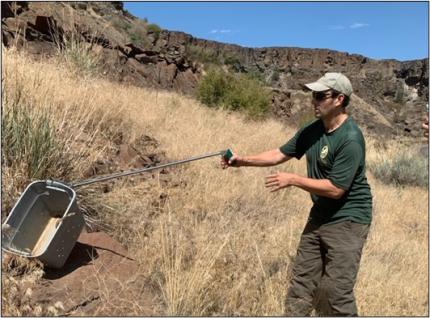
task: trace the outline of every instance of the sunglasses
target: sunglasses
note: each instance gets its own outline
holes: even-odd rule
[[[321,101],[325,100],[329,98],[336,97],[337,95],[333,93],[321,92],[314,92],[316,91],[312,92],[312,98],[317,101]]]

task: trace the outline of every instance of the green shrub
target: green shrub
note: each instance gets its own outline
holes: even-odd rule
[[[208,106],[220,106],[224,100],[227,93],[231,88],[231,80],[223,72],[214,70],[210,70],[203,78],[199,83],[197,90],[197,96],[200,101]]]
[[[256,119],[264,117],[268,112],[270,105],[270,93],[264,88],[260,82],[244,74],[227,74],[220,70],[212,69],[207,74],[199,83],[197,91],[197,98],[203,103],[209,106],[221,107],[236,111],[243,111],[252,118]]]
[[[147,27],[147,31],[150,33],[154,33],[155,37],[155,40],[158,40],[160,34],[162,30],[158,25],[154,24],[148,24]]]
[[[379,161],[381,162],[369,164],[369,168],[375,176],[383,182],[387,184],[404,185],[408,185],[424,187],[428,187],[428,158],[427,158],[420,154],[415,152],[403,152],[392,158]]]
[[[259,69],[255,67],[251,67],[248,71],[247,76],[261,83],[265,83],[265,80],[264,75]]]
[[[130,29],[131,27],[131,25],[123,19],[121,19],[117,17],[112,17],[111,19],[111,23],[114,28],[120,31],[126,31]]]
[[[240,65],[241,63],[240,59],[237,55],[231,54],[225,54],[224,57],[224,64],[229,65]]]
[[[280,71],[276,68],[275,68],[272,73],[271,76],[271,81],[272,83],[275,82],[279,81],[280,77]]]
[[[125,29],[126,34],[127,34],[131,41],[135,46],[144,48],[148,48],[152,45],[148,38],[147,29],[147,22],[141,20],[137,20],[131,24],[129,28]]]
[[[186,52],[188,56],[191,60],[195,60],[202,63],[209,64],[221,65],[221,63],[220,59],[215,51],[209,48],[204,48],[194,45],[188,45],[186,48]]]
[[[146,35],[147,34],[139,31],[130,31],[128,34],[132,43],[137,47],[148,48],[152,45],[151,44]]]

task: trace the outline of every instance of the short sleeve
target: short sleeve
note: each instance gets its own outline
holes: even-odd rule
[[[353,181],[359,167],[360,163],[363,159],[364,155],[363,149],[359,143],[354,141],[350,141],[342,146],[338,153],[335,157],[333,166],[330,174],[328,178],[335,186],[346,191],[349,189]]]
[[[299,147],[298,146],[298,141],[299,137],[303,130],[299,130],[286,144],[282,145],[279,149],[284,155],[290,156],[299,159],[303,156],[304,153],[300,151]]]

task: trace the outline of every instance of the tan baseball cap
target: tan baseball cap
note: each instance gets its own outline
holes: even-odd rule
[[[312,91],[324,91],[332,89],[341,93],[347,96],[351,96],[353,91],[351,83],[348,78],[344,75],[340,73],[329,72],[315,82],[304,85]]]

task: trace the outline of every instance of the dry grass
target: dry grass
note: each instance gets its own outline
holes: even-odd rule
[[[3,108],[2,123],[5,130],[5,122],[11,123],[6,135],[3,129],[2,141],[4,166],[2,211],[8,210],[18,194],[32,178],[41,179],[49,177],[65,181],[72,181],[79,178],[92,162],[103,157],[110,145],[109,141],[113,132],[117,129],[124,129],[124,123],[119,115],[122,111],[121,96],[117,96],[111,84],[100,82],[90,85],[54,62],[48,63],[31,61],[20,53],[13,50],[3,54],[2,85]],[[48,147],[43,147],[48,140],[52,145]],[[32,141],[38,141],[39,145],[33,146]],[[33,169],[32,167],[46,167],[43,169]],[[27,121],[31,122],[27,125],[22,125]],[[39,161],[33,162],[36,156]],[[99,94],[100,90],[107,93]],[[104,106],[111,105],[108,109]],[[40,123],[38,127],[35,123]]]
[[[163,183],[160,175],[144,182],[133,184],[125,182],[108,193],[93,193],[93,202],[101,212],[100,218],[111,228],[110,233],[126,245],[140,264],[142,278],[158,297],[164,315],[282,315],[291,264],[311,203],[308,193],[294,188],[271,194],[264,187],[264,176],[279,169],[305,174],[305,159],[273,168],[246,168],[221,170],[217,157],[171,168],[168,174],[172,182]],[[247,121],[244,116],[206,108],[194,100],[177,94],[124,86],[96,79],[82,83],[50,62],[33,62],[24,56],[7,51],[3,53],[4,91],[11,93],[14,89],[12,78],[17,75],[29,102],[37,109],[49,104],[52,110],[52,123],[65,131],[58,137],[63,138],[69,153],[75,155],[73,170],[66,176],[72,179],[80,178],[85,167],[98,158],[102,158],[109,143],[109,132],[126,131],[128,141],[143,134],[150,135],[159,141],[168,158],[174,160],[217,151],[230,147],[241,154],[257,152],[280,146],[293,134],[294,130],[273,120],[259,122]],[[368,174],[374,197],[374,221],[364,253],[356,290],[360,314],[370,316],[428,315],[428,196],[427,189],[384,185]],[[7,173],[3,175],[3,190],[11,203],[22,190],[12,181],[20,176],[20,170],[6,168]],[[375,152],[387,151],[376,147],[374,141],[368,140],[368,161],[378,160]],[[139,315],[140,304],[135,304],[126,315]],[[105,297],[117,297],[106,290]],[[10,306],[4,310],[4,314],[13,312]]]

